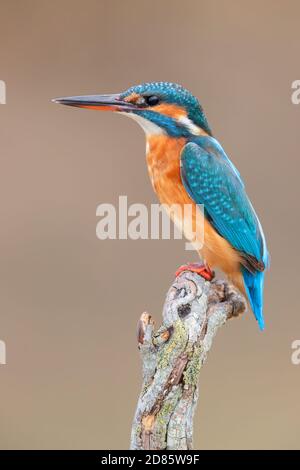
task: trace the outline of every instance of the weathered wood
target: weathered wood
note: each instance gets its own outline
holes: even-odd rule
[[[212,344],[213,339],[218,329],[229,319],[236,316],[245,311],[246,303],[241,294],[231,285],[223,281],[217,281],[207,282],[197,274],[190,272],[183,272],[174,282],[168,292],[163,311],[163,324],[155,333],[152,317],[147,313],[142,314],[138,324],[138,340],[143,368],[143,384],[132,427],[131,442],[131,449],[137,450],[192,449],[193,441],[193,419],[198,397],[198,380],[201,367],[205,361]]]

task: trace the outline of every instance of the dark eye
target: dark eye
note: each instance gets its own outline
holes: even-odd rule
[[[154,95],[150,95],[152,96],[146,96],[145,99],[146,104],[150,106],[154,106],[158,104],[160,100],[158,96]]]

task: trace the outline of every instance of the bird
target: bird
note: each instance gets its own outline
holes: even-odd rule
[[[80,108],[121,113],[137,121],[146,134],[146,160],[151,182],[160,202],[168,207],[175,205],[182,207],[189,203],[193,209],[193,227],[196,232],[195,238],[184,229],[185,235],[194,242],[198,240],[195,222],[200,204],[204,207],[202,218],[204,230],[204,240],[199,252],[202,262],[183,265],[176,271],[177,275],[186,270],[196,272],[209,281],[214,277],[214,268],[219,268],[239,291],[245,296],[261,330],[265,327],[263,308],[264,277],[269,264],[269,255],[262,226],[246,192],[245,185],[239,172],[213,134],[200,101],[190,92],[179,84],[168,82],[150,82],[132,86],[123,92],[115,94],[74,96],[53,99],[56,103]],[[170,216],[174,222],[184,224],[182,212],[172,214],[170,210]]]

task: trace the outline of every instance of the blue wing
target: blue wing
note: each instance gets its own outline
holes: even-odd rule
[[[215,139],[208,137],[204,137],[195,142],[188,143],[184,148],[181,155],[181,176],[184,185],[189,194],[196,203],[204,205],[206,215],[219,234],[229,241],[234,248],[247,258],[257,261],[257,270],[264,269],[265,250],[263,233],[258,219],[245,191],[244,185],[239,174],[221,147]]]
[[[268,255],[264,235],[260,223],[248,197],[242,180],[238,172],[220,145],[213,137],[200,137],[191,142],[187,143],[181,154],[181,177],[185,188],[193,200],[198,204],[204,204],[205,215],[220,235],[226,239],[241,255],[243,265],[242,270],[246,289],[252,308],[261,328],[264,324],[262,311],[263,299],[263,272],[268,262]]]

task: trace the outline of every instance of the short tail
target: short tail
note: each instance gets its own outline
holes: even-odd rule
[[[264,279],[264,272],[251,273],[247,269],[243,267],[242,272],[246,292],[249,299],[250,305],[261,330],[263,330],[265,326],[264,318],[263,313],[263,301]]]

